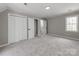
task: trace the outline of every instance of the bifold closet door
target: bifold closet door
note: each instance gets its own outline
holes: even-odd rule
[[[11,43],[16,42],[15,37],[15,20],[14,16],[8,16],[8,43]]]
[[[34,19],[32,18],[28,18],[28,39],[30,39],[34,38]]]
[[[27,39],[27,18],[22,18],[22,39]]]
[[[15,31],[16,35],[15,33],[16,41],[27,39],[27,18],[21,17],[15,17]]]
[[[27,39],[27,18],[23,17],[11,16],[9,16],[9,38],[8,42],[11,43],[16,42],[22,40]]]

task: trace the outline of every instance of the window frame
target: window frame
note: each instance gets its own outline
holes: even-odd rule
[[[70,16],[70,17],[66,17],[66,19],[65,19],[65,30],[66,32],[78,32],[78,16]],[[74,17],[76,17],[75,22],[73,22],[74,20],[73,21]],[[70,28],[70,30],[68,29],[68,26],[71,26],[71,28],[69,27]],[[75,26],[77,28],[73,29],[73,26]],[[68,22],[70,23],[70,25],[68,25]],[[68,19],[70,20],[69,22]],[[72,31],[71,28],[72,28]],[[70,19],[71,19],[71,20]],[[72,21],[72,22],[71,21]],[[70,22],[71,22],[71,23]],[[71,24],[72,24],[72,25]],[[74,25],[75,24],[75,25]]]

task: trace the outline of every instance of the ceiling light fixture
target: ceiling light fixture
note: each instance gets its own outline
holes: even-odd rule
[[[28,3],[24,3],[25,7],[27,4]]]
[[[48,6],[44,8],[47,10],[51,10],[49,9],[52,7]]]

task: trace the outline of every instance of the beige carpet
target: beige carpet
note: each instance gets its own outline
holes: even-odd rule
[[[35,39],[21,41],[7,46],[5,47],[1,47],[0,50],[0,55],[3,56],[1,55],[6,56],[73,56],[77,55],[75,56],[79,55],[79,41],[71,40],[57,37],[54,37],[47,35],[40,37],[33,38]]]

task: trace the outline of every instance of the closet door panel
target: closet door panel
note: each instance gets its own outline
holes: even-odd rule
[[[27,39],[27,18],[23,18],[22,23],[22,27],[23,35],[22,33],[23,39]]]
[[[27,18],[19,17],[14,18],[16,19],[15,23],[16,22],[15,30],[16,28],[15,32],[16,31],[15,37],[16,35],[16,41],[27,39]]]
[[[32,18],[28,18],[28,39],[30,39],[34,38],[34,19]]]
[[[15,42],[15,20],[14,16],[8,16],[8,43],[12,43]]]
[[[15,17],[15,37],[16,41],[18,41],[22,40],[22,24],[21,20],[23,20],[19,17]]]
[[[8,23],[8,39],[9,37],[8,41],[9,43],[13,43],[21,40],[27,39],[27,18],[26,17],[22,17],[11,15],[13,16],[9,16]]]

